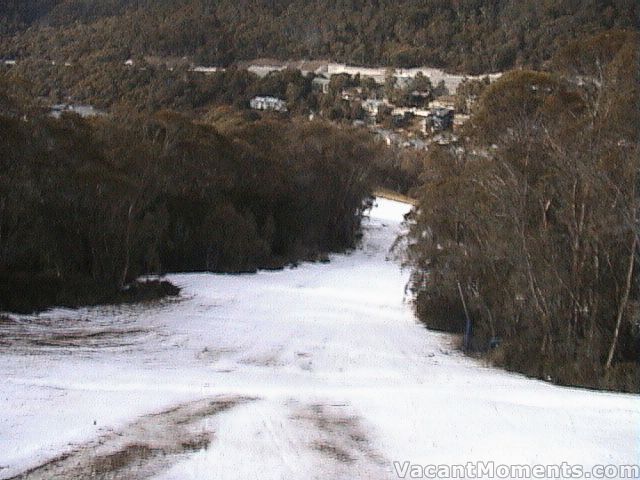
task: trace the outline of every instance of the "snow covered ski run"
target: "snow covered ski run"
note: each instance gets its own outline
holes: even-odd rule
[[[96,478],[215,479],[394,479],[434,473],[428,466],[444,468],[476,462],[496,466],[568,465],[584,469],[585,475],[598,465],[612,469],[640,463],[640,401],[638,396],[562,388],[495,369],[457,353],[451,336],[428,331],[416,321],[405,288],[409,276],[390,252],[409,206],[380,198],[364,223],[363,245],[350,254],[332,255],[328,264],[304,264],[281,271],[242,275],[189,274],[171,275],[169,280],[182,288],[182,297],[153,304],[49,311],[35,316],[11,316],[0,325],[0,479]]]

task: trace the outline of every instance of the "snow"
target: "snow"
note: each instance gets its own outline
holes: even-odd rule
[[[434,86],[440,82],[444,82],[447,88],[452,94],[455,93],[460,83],[466,79],[471,80],[475,80],[483,78],[485,76],[462,75],[450,74],[440,69],[429,67],[417,67],[419,68],[393,69],[394,75],[397,79],[405,81],[412,79],[419,73],[429,78]],[[330,76],[346,73],[353,76],[357,75],[374,78],[379,84],[383,84],[390,68],[376,68],[342,64],[331,63],[326,66],[326,74]],[[491,81],[497,80],[503,73],[487,74]]]
[[[11,322],[0,324],[0,478],[9,478],[66,453],[86,453],[79,461],[88,462],[102,448],[124,448],[135,443],[156,447],[161,441],[148,424],[162,419],[163,430],[177,429],[175,436],[206,435],[208,444],[188,451],[162,445],[172,452],[161,468],[149,468],[147,474],[158,479],[229,479],[398,478],[392,467],[394,461],[416,464],[464,464],[468,461],[494,461],[501,464],[558,464],[565,462],[586,466],[637,464],[640,457],[640,397],[559,387],[490,368],[455,351],[452,336],[428,331],[416,322],[405,289],[408,276],[389,251],[400,231],[408,205],[379,198],[366,223],[362,247],[349,254],[331,256],[330,264],[305,264],[281,271],[242,275],[182,274],[168,277],[183,289],[182,299],[150,305],[51,311],[37,316],[14,316]],[[229,399],[229,407],[214,413],[202,408],[202,400]]]

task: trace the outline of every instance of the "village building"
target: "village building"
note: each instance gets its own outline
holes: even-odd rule
[[[408,102],[412,107],[419,108],[423,108],[429,106],[429,103],[432,97],[432,92],[426,91],[420,91],[414,90],[409,94],[408,98]]]
[[[462,127],[466,121],[470,120],[470,115],[462,114],[456,114],[454,117],[454,129]]]
[[[406,111],[401,114],[392,114],[391,121],[394,128],[406,128],[412,123],[415,116],[412,112]]]
[[[202,73],[206,75],[210,75],[218,72],[219,71],[223,71],[225,70],[218,67],[216,67],[194,66],[196,67],[191,68],[191,71],[198,73]]]
[[[424,133],[435,132],[440,132],[445,130],[449,130],[453,127],[454,119],[454,110],[452,109],[439,107],[432,109],[424,121]]]
[[[421,139],[417,138],[409,138],[404,141],[400,146],[403,148],[411,148],[417,150],[428,150],[428,143]]]
[[[377,99],[367,99],[362,103],[362,107],[368,115],[373,116],[377,116],[380,110],[384,107],[388,105],[386,101]]]
[[[269,110],[281,112],[286,112],[288,111],[286,102],[278,98],[269,96],[256,96],[250,100],[250,108],[258,110]]]
[[[84,118],[88,118],[92,117],[105,115],[104,111],[101,111],[90,105],[72,104],[56,104],[51,107],[50,115],[55,118],[60,118],[63,113],[74,113]]]
[[[314,77],[311,83],[312,83],[312,90],[315,92],[326,94],[329,92],[329,88],[330,80],[322,75]]]

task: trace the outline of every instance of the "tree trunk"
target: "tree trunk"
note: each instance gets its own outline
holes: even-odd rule
[[[635,260],[635,252],[637,245],[637,236],[634,232],[628,264],[627,273],[623,293],[619,305],[613,339],[610,347],[605,369],[608,370],[611,366],[617,345],[622,319],[627,305],[632,283],[633,275],[633,271]]]
[[[460,297],[462,302],[465,315],[466,319],[466,324],[464,334],[464,350],[467,351],[469,350],[471,338],[471,320],[468,311],[462,288],[460,283],[458,280],[457,285]]]
[[[125,250],[124,264],[120,279],[119,280],[118,288],[121,289],[123,288],[126,282],[128,275],[130,263],[130,242],[132,223],[132,217],[134,205],[135,204],[131,203],[128,209],[127,216],[127,222],[125,238],[124,244]]]

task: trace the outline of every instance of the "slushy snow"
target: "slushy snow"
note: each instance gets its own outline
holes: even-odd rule
[[[182,288],[182,298],[157,304],[50,311],[36,316],[12,316],[10,322],[0,323],[0,478],[10,478],[34,468],[29,478],[37,478],[37,467],[57,458],[61,463],[54,472],[63,477],[73,475],[67,455],[77,463],[90,462],[102,453],[144,444],[150,453],[164,449],[164,459],[151,465],[146,458],[132,458],[136,467],[124,465],[116,478],[203,479],[371,479],[400,478],[393,464],[431,465],[464,464],[475,461],[533,465],[576,464],[588,469],[595,465],[640,464],[640,396],[559,387],[491,368],[456,352],[452,336],[428,331],[416,321],[406,289],[408,274],[390,252],[409,206],[380,198],[364,223],[363,245],[350,254],[332,255],[330,264],[305,264],[281,271],[242,275],[190,274],[170,275],[169,280]],[[226,402],[224,408],[211,408],[209,402]]]

